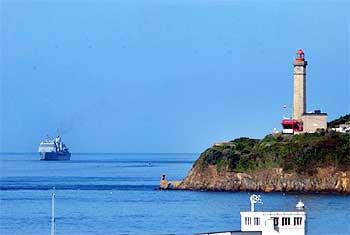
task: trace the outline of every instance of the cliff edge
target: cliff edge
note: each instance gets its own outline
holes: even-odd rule
[[[219,191],[243,191],[284,192],[327,192],[350,193],[350,134],[331,131],[320,130],[319,132],[310,134],[290,135],[281,135],[283,134],[269,135],[261,140],[246,138],[241,138],[231,141],[217,144],[205,150],[194,164],[188,175],[176,188],[177,189]]]

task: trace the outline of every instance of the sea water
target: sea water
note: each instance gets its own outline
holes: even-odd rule
[[[51,206],[51,198],[52,188],[56,187],[56,234],[68,235],[83,234],[190,234],[200,232],[234,230],[240,230],[240,211],[246,211],[250,209],[249,194],[245,192],[202,192],[180,191],[162,191],[156,190],[159,184],[160,176],[165,173],[170,180],[180,180],[186,176],[198,154],[72,154],[71,161],[39,161],[39,154],[0,154],[0,235],[33,235],[50,234]],[[308,214],[307,223],[309,235],[335,235],[350,234],[349,214],[350,206],[350,197],[345,195],[331,194],[262,193],[263,205],[258,206],[258,210],[273,210],[277,211],[294,210],[295,206],[299,199],[303,200],[306,206]]]

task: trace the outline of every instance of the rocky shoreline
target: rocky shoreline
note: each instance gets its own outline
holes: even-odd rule
[[[166,180],[161,181],[161,189],[212,191],[245,191],[278,192],[335,193],[350,194],[350,135],[345,133],[338,133],[331,131],[323,131],[317,133],[297,135],[268,135],[262,139],[239,138],[228,142],[218,143],[207,149],[201,154],[184,180],[171,182]]]
[[[319,193],[323,192],[332,193],[339,193],[350,194],[350,171],[338,171],[332,167],[328,168],[319,168],[316,174],[312,176],[303,175],[295,173],[287,173],[279,168],[267,170],[262,170],[251,173],[218,172],[215,166],[209,166],[204,170],[195,166],[184,180],[174,188],[179,190],[222,191],[248,191],[271,192],[300,192]]]

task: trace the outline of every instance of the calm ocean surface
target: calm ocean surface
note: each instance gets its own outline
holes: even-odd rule
[[[250,209],[248,193],[191,192],[187,191],[163,191],[153,190],[158,186],[161,173],[166,173],[170,179],[182,179],[190,169],[198,155],[182,154],[72,154],[72,161],[62,162],[51,162],[39,161],[39,154],[10,155],[0,154],[0,234],[33,235],[50,234],[51,196],[51,188],[56,187],[56,227],[57,234],[104,234],[191,234],[197,232],[229,230],[238,230],[240,226],[239,212]],[[300,196],[303,200],[308,210],[308,235],[314,235],[324,234],[329,235],[350,234],[350,196],[327,194],[292,194],[272,193],[262,195],[264,210],[293,210]]]

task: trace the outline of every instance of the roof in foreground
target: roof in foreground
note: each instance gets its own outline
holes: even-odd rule
[[[261,212],[257,211],[251,212],[253,211],[240,212],[240,214],[245,214],[245,215],[247,214],[260,215],[258,214],[263,215],[301,215],[306,214],[306,211],[302,210],[303,211],[283,211],[279,212],[275,211],[267,211]]]
[[[213,232],[201,233],[197,233],[193,235],[260,235],[263,233],[260,231],[220,231],[218,232]]]

